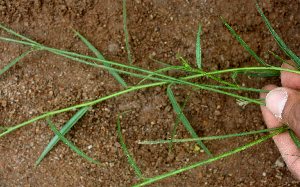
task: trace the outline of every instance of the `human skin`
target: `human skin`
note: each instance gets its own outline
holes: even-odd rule
[[[279,127],[284,125],[288,125],[294,132],[298,139],[300,139],[300,92],[297,90],[300,90],[300,75],[291,72],[281,71],[281,81],[282,87],[278,87],[275,85],[267,85],[262,89],[271,91],[267,94],[262,92],[260,96],[262,98],[266,97],[266,106],[261,106],[261,110],[266,124],[268,128],[274,128]],[[295,144],[291,138],[288,132],[285,132],[280,134],[273,137],[273,139],[279,150],[285,162],[289,169],[294,175],[300,181],[300,158],[292,155],[300,155],[300,150]],[[296,69],[285,63],[281,66],[284,68],[293,69]],[[295,64],[291,61],[288,61],[292,64]]]

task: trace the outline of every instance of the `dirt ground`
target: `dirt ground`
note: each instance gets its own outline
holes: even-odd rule
[[[54,135],[44,119],[30,124],[0,138],[0,186],[32,186],[131,186],[141,182],[129,164],[120,144],[117,131],[117,114],[128,109],[134,111],[122,117],[123,137],[130,153],[145,177],[157,176],[209,158],[203,150],[194,151],[195,143],[178,143],[173,145],[172,153],[168,155],[168,145],[137,145],[136,140],[156,140],[169,138],[176,119],[176,115],[166,94],[166,86],[160,86],[128,93],[95,105],[70,131],[66,137],[85,153],[105,165],[99,166],[82,158],[60,141],[38,166],[34,168],[35,162]],[[286,57],[275,42],[257,11],[254,1],[170,0],[127,0],[127,15],[131,54],[135,65],[146,69],[155,70],[164,67],[152,61],[147,56],[172,65],[182,65],[176,54],[180,54],[195,67],[195,45],[198,26],[202,22],[202,59],[203,67],[206,71],[247,66],[259,66],[258,62],[247,53],[221,21],[221,15],[261,58],[274,65],[281,65],[268,51]],[[118,92],[124,88],[105,70],[85,65],[45,51],[38,51],[28,55],[0,77],[0,126],[14,126],[47,112],[64,108],[89,101]],[[107,60],[128,64],[122,18],[122,0],[83,1],[57,0],[20,0],[1,0],[0,5],[0,23],[17,32],[46,46],[89,55],[94,55],[73,32],[71,28],[75,29],[90,41],[103,55]],[[298,182],[289,172],[272,140],[268,140],[258,145],[231,156],[159,181],[147,186],[298,186]],[[266,128],[258,105],[252,104],[242,108],[237,105],[234,98],[202,90],[193,93],[184,113],[199,136],[211,136],[258,130]],[[299,56],[300,26],[299,1],[285,0],[262,0],[258,3],[278,34],[295,53]],[[234,149],[263,136],[255,135],[204,142],[214,156]],[[0,70],[30,47],[9,42],[0,41]],[[260,88],[268,83],[280,84],[279,78],[251,78],[239,76],[238,83],[249,87]],[[172,89],[178,102],[181,106],[192,87],[173,85]],[[60,129],[76,111],[71,111],[51,117],[52,122]],[[191,136],[180,122],[176,132],[176,138],[186,138]],[[129,85],[135,85],[140,79],[121,75]],[[259,94],[253,93],[237,92],[242,95],[257,98]],[[210,79],[202,78],[194,81],[214,84]],[[171,70],[168,75],[178,77],[185,75]],[[0,36],[15,38],[1,29]],[[221,77],[228,81],[231,75],[226,75]]]

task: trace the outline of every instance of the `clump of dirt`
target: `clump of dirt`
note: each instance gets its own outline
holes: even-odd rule
[[[37,159],[54,135],[45,120],[35,122],[0,138],[0,186],[129,186],[141,182],[127,161],[120,144],[117,131],[117,115],[124,110],[133,110],[121,118],[123,137],[130,153],[145,177],[153,177],[210,158],[201,150],[195,151],[195,143],[178,143],[173,145],[172,153],[168,155],[168,145],[137,145],[136,140],[153,140],[169,138],[176,119],[176,115],[166,94],[166,85],[128,93],[95,105],[87,113],[71,130],[66,137],[85,153],[103,164],[102,168],[80,157],[63,143],[59,143],[45,158],[38,167],[33,168]],[[201,40],[203,69],[208,70],[259,65],[238,42],[223,24],[219,16],[222,16],[225,20],[262,59],[274,65],[280,65],[277,59],[270,55],[269,51],[286,58],[273,39],[258,12],[253,1],[197,1],[127,0],[127,17],[131,52],[135,66],[155,70],[164,67],[152,61],[148,57],[173,65],[180,65],[181,61],[175,55],[180,54],[195,68],[195,45],[198,26],[202,22],[202,31]],[[93,100],[123,90],[122,86],[107,71],[81,64],[45,51],[38,51],[28,55],[0,77],[0,126],[14,126],[49,111],[56,110]],[[0,23],[7,27],[46,46],[89,55],[94,55],[73,32],[70,28],[74,28],[90,41],[103,55],[107,60],[128,64],[122,18],[122,1],[79,1],[75,2],[55,0],[51,1],[14,1],[0,1]],[[269,140],[237,154],[165,179],[149,186],[285,186],[298,184],[283,162],[273,140]],[[198,90],[193,93],[184,113],[199,136],[210,136],[265,129],[259,106],[252,104],[244,108],[239,107],[233,98],[203,90]],[[299,35],[300,26],[299,3],[292,1],[265,0],[260,2],[260,6],[275,29],[292,51],[298,53],[300,40]],[[213,155],[218,155],[248,143],[264,135],[252,135],[243,137],[204,142]],[[0,70],[28,49],[28,47],[10,42],[1,41],[0,50]],[[278,78],[257,78],[239,77],[238,82],[249,87],[258,88],[270,83],[279,84]],[[178,102],[181,106],[192,88],[175,84],[172,89]],[[57,128],[61,128],[76,111],[70,111],[50,118]],[[191,136],[180,123],[176,132],[176,138],[186,138]],[[138,83],[140,79],[121,75],[130,86]],[[258,98],[256,93],[238,93],[249,97]],[[210,80],[202,78],[194,82],[214,83]],[[169,75],[178,77],[183,75],[170,70]],[[1,30],[1,36],[14,37]],[[230,79],[230,75],[225,75],[224,79]]]

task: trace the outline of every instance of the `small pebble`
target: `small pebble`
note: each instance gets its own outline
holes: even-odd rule
[[[285,164],[284,163],[282,157],[280,157],[276,160],[275,165],[277,167],[284,167]]]
[[[218,110],[215,110],[214,115],[216,116],[220,116],[221,114],[222,113]]]

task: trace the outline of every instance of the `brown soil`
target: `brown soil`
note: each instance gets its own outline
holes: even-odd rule
[[[168,156],[168,145],[155,146],[151,145],[137,145],[136,140],[156,140],[169,138],[176,119],[176,115],[166,94],[166,85],[132,92],[95,105],[70,131],[66,137],[85,153],[105,165],[98,166],[80,157],[66,145],[60,142],[45,158],[38,167],[34,168],[34,164],[43,150],[54,135],[44,119],[28,125],[0,138],[0,186],[130,186],[141,182],[129,164],[120,145],[116,125],[117,115],[124,110],[134,111],[123,116],[122,121],[123,137],[130,153],[145,177],[157,176],[209,158],[202,150],[194,151],[195,143],[174,143],[172,153]],[[286,59],[286,57],[273,39],[258,12],[253,1],[207,1],[179,0],[166,1],[162,0],[128,0],[127,5],[128,24],[131,52],[135,66],[155,70],[164,67],[148,59],[147,56],[172,65],[180,65],[181,61],[175,57],[179,53],[195,67],[195,40],[199,23],[202,23],[202,36],[203,67],[206,71],[247,66],[259,66],[258,62],[252,58],[223,24],[219,16],[224,18],[262,59],[274,65],[281,65],[268,51],[270,50]],[[56,110],[93,100],[123,90],[122,86],[105,70],[81,64],[45,51],[40,51],[29,54],[0,77],[0,126],[14,126],[49,111]],[[88,55],[94,55],[73,32],[70,28],[74,28],[89,40],[104,56],[107,60],[128,64],[125,47],[122,14],[122,0],[82,1],[57,0],[49,1],[5,0],[0,2],[0,16],[1,24],[44,45]],[[272,140],[267,141],[234,155],[165,179],[148,186],[296,186],[298,182],[283,163],[280,155]],[[252,104],[242,108],[237,105],[234,98],[202,90],[193,93],[184,113],[199,136],[211,136],[265,129],[259,105]],[[298,1],[262,0],[259,4],[276,31],[293,51],[299,53],[300,18]],[[255,140],[264,135],[256,135],[204,142],[214,155],[219,155]],[[27,46],[1,41],[0,50],[0,69],[27,50]],[[238,77],[238,82],[249,87],[259,88],[270,83],[280,84],[278,78],[256,78]],[[173,85],[172,89],[178,102],[182,105],[192,87]],[[53,116],[51,120],[60,129],[76,111],[72,111]],[[191,137],[180,122],[176,132],[176,138]],[[122,75],[129,85],[135,85],[140,79]],[[257,98],[259,94],[238,92],[245,96]],[[184,75],[172,70],[168,75],[179,77]],[[214,83],[210,80],[201,78],[195,82]],[[14,37],[1,30],[1,36]],[[224,75],[224,79],[229,80],[231,75]]]

